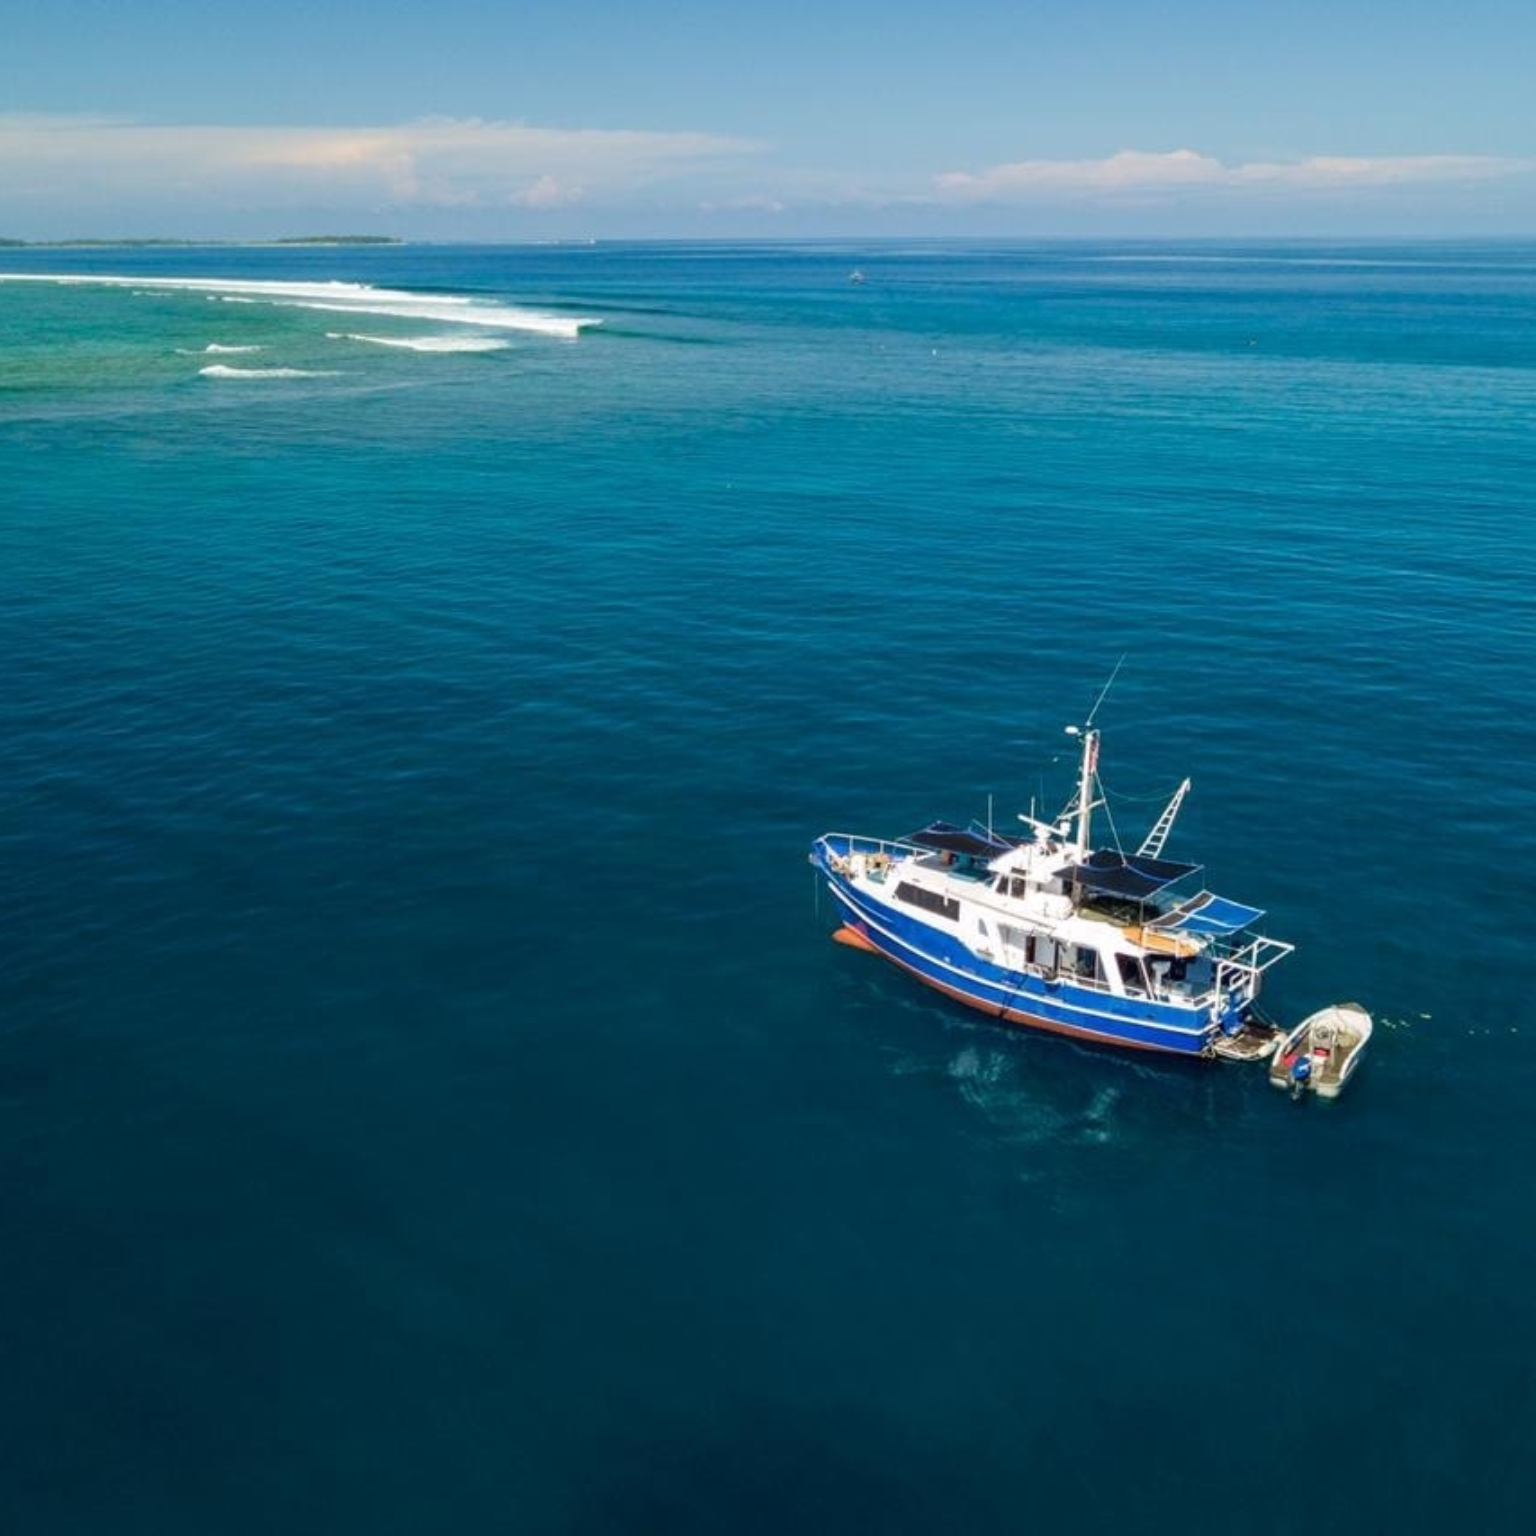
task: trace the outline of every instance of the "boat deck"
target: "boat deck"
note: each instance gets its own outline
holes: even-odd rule
[[[1260,1019],[1250,1019],[1236,1035],[1218,1037],[1213,1044],[1214,1053],[1223,1059],[1238,1061],[1261,1061],[1272,1055],[1284,1033],[1276,1026]]]
[[[1311,1076],[1309,1086],[1318,1093],[1341,1084],[1354,1048],[1346,1046],[1329,1049],[1287,1053],[1276,1060],[1272,1075],[1278,1077],[1282,1083],[1288,1083],[1290,1070],[1298,1054],[1309,1054],[1311,1059]]]
[[[980,884],[990,885],[995,877],[985,864],[968,859],[956,859],[941,852],[925,854],[915,861],[918,867],[939,870],[949,876]]]

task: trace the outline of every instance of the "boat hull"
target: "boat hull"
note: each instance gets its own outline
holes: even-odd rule
[[[980,958],[955,939],[873,899],[836,871],[822,864],[829,888],[858,946],[877,953],[933,989],[1002,1023],[1140,1051],[1199,1057],[1209,1056],[1220,1029],[1205,1010],[1119,998],[1065,981],[1005,969]]]

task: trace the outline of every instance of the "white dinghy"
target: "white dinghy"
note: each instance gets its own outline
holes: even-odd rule
[[[1357,1003],[1347,1002],[1330,1005],[1310,1015],[1288,1034],[1275,1051],[1269,1070],[1269,1081],[1273,1087],[1290,1090],[1294,1099],[1309,1091],[1325,1098],[1337,1098],[1358,1066],[1370,1038],[1373,1026],[1370,1014]]]

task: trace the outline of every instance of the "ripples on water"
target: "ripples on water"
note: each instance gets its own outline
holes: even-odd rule
[[[158,289],[0,285],[7,354],[0,390],[0,811],[8,996],[0,1029],[0,1133],[12,1189],[6,1280],[10,1528],[226,1529],[235,1487],[257,1523],[613,1529],[875,1524],[909,1530],[1219,1523],[1247,1528],[1510,1526],[1532,1491],[1515,1430],[1527,1402],[1531,1046],[1520,918],[1536,847],[1529,681],[1536,650],[1529,337],[1536,269],[1528,250],[1189,253],[932,247],[905,253],[821,250],[210,252],[194,276],[366,282],[602,325],[571,340],[378,313],[354,336],[333,315]],[[994,1030],[827,938],[803,852],[829,826],[899,834],[924,821],[1056,805],[1071,786],[1063,736],[1126,656],[1101,720],[1116,825],[1133,841],[1186,771],[1196,783],[1173,844],[1300,947],[1272,984],[1285,1014],[1355,995],[1383,1022],[1375,1057],[1343,1103],[1294,1108],[1255,1074],[1146,1061]],[[1269,1445],[1349,1445],[1325,1506],[1279,1501]],[[127,276],[188,276],[187,253],[47,256]]]

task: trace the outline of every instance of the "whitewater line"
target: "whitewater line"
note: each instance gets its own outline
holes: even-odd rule
[[[602,324],[598,318],[569,317],[452,294],[427,295],[345,281],[308,282],[279,280],[148,277],[72,274],[0,274],[0,282],[35,282],[69,286],[125,287],[138,291],[192,292],[231,302],[259,303],[329,312],[388,316],[458,325],[530,332],[575,340],[582,330]]]

